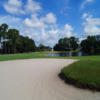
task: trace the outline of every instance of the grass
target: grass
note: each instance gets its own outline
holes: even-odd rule
[[[99,60],[100,58],[100,56],[88,56],[74,57],[48,57],[44,56],[47,54],[54,53],[64,53],[67,51],[60,51],[62,52],[56,51],[52,51],[54,52],[49,51],[46,51],[42,52],[35,52],[27,53],[15,54],[1,55],[0,56],[0,61],[6,61],[11,60],[24,59],[38,58],[51,58],[64,59],[89,59],[93,60],[91,59],[95,60]],[[72,50],[71,52],[73,52]]]
[[[90,57],[82,57],[86,59],[84,59],[82,59],[76,62],[75,62],[72,64],[68,66],[63,68],[61,71],[61,73],[65,75],[65,79],[68,80],[65,82],[67,82],[81,88],[87,88],[91,89],[98,90],[100,91],[100,56],[92,56]],[[85,58],[89,58],[87,59]]]
[[[6,61],[11,60],[24,59],[38,58],[51,58],[51,57],[47,57],[45,56],[46,54],[55,53],[64,53],[66,51],[60,51],[62,52],[56,51],[51,52],[49,51],[46,51],[42,52],[36,52],[24,53],[16,54],[12,54],[0,55],[0,61]],[[58,58],[56,57],[52,57],[53,58]]]

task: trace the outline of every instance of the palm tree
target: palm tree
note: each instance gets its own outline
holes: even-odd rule
[[[6,53],[6,40],[5,42],[7,32],[8,26],[7,24],[3,23],[1,26],[1,31],[3,39],[5,50],[5,55]]]

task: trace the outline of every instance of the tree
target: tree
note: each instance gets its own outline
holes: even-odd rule
[[[37,46],[37,51],[47,51],[51,50],[51,47],[50,46],[46,46],[41,43],[40,43],[38,47]]]
[[[97,45],[97,41],[95,36],[88,36],[87,39],[83,40],[82,40],[81,44],[82,50],[83,52],[94,53],[96,48],[95,48]]]
[[[27,37],[25,37],[21,35],[20,34],[16,42],[16,46],[17,52],[23,53],[24,52],[34,52],[36,49],[35,43],[34,40],[33,40],[26,36]]]
[[[54,47],[54,50],[59,51],[69,51],[70,47],[70,45],[69,38],[61,38],[60,40],[59,38],[58,45],[57,43]]]
[[[10,47],[11,46],[11,41],[12,43],[12,47],[13,51],[12,49],[13,53],[16,53],[16,41],[19,36],[19,31],[15,29],[9,29],[8,31],[7,38],[9,42],[8,41],[8,46]],[[9,49],[9,53],[10,52],[10,48]]]
[[[6,41],[5,41],[7,33],[8,25],[4,23],[1,25],[1,36],[3,36],[3,40],[5,49],[4,48],[5,51],[5,55],[6,53]]]
[[[36,50],[36,48],[34,40],[31,39],[27,36],[25,37],[21,35],[19,35],[19,31],[16,29],[9,29],[8,31],[8,25],[4,23],[4,25],[3,23],[0,27],[0,45],[1,43],[1,39],[3,39],[2,45],[3,51],[3,53],[10,53],[8,54],[13,53],[19,53],[28,52],[32,52]]]
[[[75,50],[79,47],[78,46],[79,39],[74,37],[70,37],[70,47],[74,50]]]
[[[54,48],[55,51],[69,51],[73,49],[74,50],[78,48],[78,38],[73,37],[67,38],[68,37],[59,39],[58,44],[55,45]]]
[[[9,29],[7,34],[8,44],[7,42],[8,46],[7,44],[8,48],[8,52],[10,55],[11,49],[10,51],[12,44],[12,31],[11,30],[13,29]]]
[[[1,25],[0,28],[0,46],[1,44],[1,40],[2,36],[1,29]],[[2,48],[0,48],[1,53],[2,55]]]

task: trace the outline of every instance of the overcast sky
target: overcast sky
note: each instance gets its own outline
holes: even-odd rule
[[[100,0],[0,0],[0,25],[3,23],[7,23],[9,26],[9,28],[15,28],[19,30],[21,35],[28,36],[33,39],[34,39],[37,45],[40,43],[44,43],[42,44],[47,45],[53,46],[56,42],[57,43],[60,38],[74,36],[81,38],[79,39],[81,40],[85,38],[89,35],[100,35]]]

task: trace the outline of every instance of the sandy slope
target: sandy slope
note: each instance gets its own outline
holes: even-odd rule
[[[82,90],[66,84],[57,76],[60,71],[61,68],[73,62],[74,62],[74,60],[58,59],[30,59],[28,60],[18,60],[12,61],[0,62],[0,100],[100,100],[100,92],[96,92],[94,93],[87,90]]]

